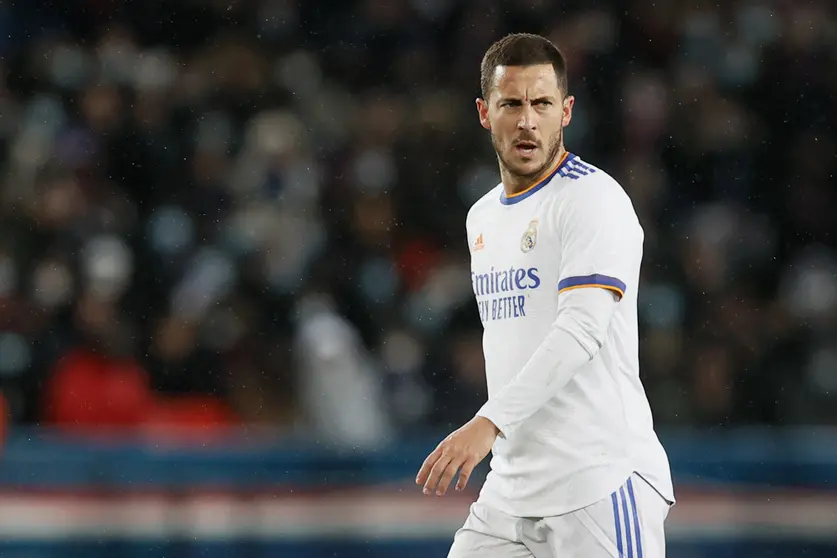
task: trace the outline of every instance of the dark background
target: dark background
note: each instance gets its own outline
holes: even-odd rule
[[[384,421],[400,429],[422,424],[454,424],[467,418],[484,396],[478,320],[467,284],[464,216],[468,206],[498,180],[489,139],[478,124],[474,107],[481,54],[498,36],[521,29],[552,37],[569,59],[571,92],[577,97],[576,115],[567,133],[568,148],[611,173],[629,191],[647,233],[641,295],[642,372],[659,424],[831,423],[837,415],[833,394],[837,379],[837,263],[835,259],[835,127],[837,120],[834,9],[824,2],[709,3],[661,8],[650,2],[406,2],[180,1],[103,1],[13,3],[2,8],[3,41],[0,144],[4,171],[0,211],[0,350],[3,354],[2,386],[15,422],[74,421],[51,413],[75,368],[60,359],[86,350],[139,369],[131,372],[158,394],[212,394],[240,420],[286,426],[308,420],[298,378],[323,363],[290,360],[305,324],[299,301],[326,295],[346,340],[341,350],[365,354],[358,373],[383,386]]]
[[[568,149],[611,173],[629,192],[647,234],[640,295],[642,374],[659,429],[688,428],[700,433],[832,425],[837,416],[837,3],[760,0],[715,2],[398,0],[327,2],[280,0],[18,1],[0,5],[0,383],[13,433],[50,426],[76,433],[153,433],[179,426],[243,426],[322,443],[361,449],[425,432],[442,433],[468,419],[485,398],[479,319],[470,287],[464,220],[468,206],[499,181],[493,148],[475,113],[480,56],[491,43],[510,31],[534,31],[552,38],[567,56],[576,113],[566,135]]]

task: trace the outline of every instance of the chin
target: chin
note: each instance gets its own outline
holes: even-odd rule
[[[535,159],[518,161],[511,170],[516,174],[522,176],[530,176],[539,173],[543,165],[543,161],[539,159]]]

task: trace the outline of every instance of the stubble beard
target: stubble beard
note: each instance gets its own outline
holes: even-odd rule
[[[522,182],[530,182],[536,180],[545,172],[555,164],[563,146],[563,125],[551,139],[548,147],[547,156],[543,164],[534,171],[527,173],[522,173],[514,170],[514,167],[507,162],[497,139],[492,132],[491,137],[492,143],[503,171]]]

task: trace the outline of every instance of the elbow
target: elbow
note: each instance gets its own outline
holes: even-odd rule
[[[605,291],[600,291],[595,293],[591,292],[586,297],[590,303],[590,295],[602,304],[575,304],[569,305],[560,313],[556,321],[555,326],[567,332],[574,337],[579,344],[585,349],[591,359],[598,353],[605,344],[608,338],[613,311],[617,303],[610,293]]]
[[[556,329],[562,331],[570,336],[583,349],[587,356],[587,360],[592,360],[604,345],[607,337],[607,329],[583,319],[567,319],[559,320],[555,325]]]
[[[590,359],[594,358],[604,345],[607,338],[608,331],[607,327],[602,327],[598,324],[580,324],[575,329],[574,335],[579,343],[586,351],[589,355]]]

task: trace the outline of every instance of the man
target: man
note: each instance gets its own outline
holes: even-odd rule
[[[667,456],[654,431],[651,412],[638,372],[637,295],[644,234],[628,196],[612,177],[564,149],[563,129],[571,120],[574,98],[568,94],[565,60],[550,41],[536,35],[516,34],[501,39],[487,50],[481,65],[482,98],[476,101],[481,125],[490,131],[503,181],[470,208],[466,225],[472,260],[472,282],[484,328],[484,350],[489,399],[473,419],[443,440],[424,462],[416,478],[426,493],[445,494],[458,470],[457,490],[464,489],[475,466],[493,449],[492,469],[463,527],[456,533],[449,557],[661,558],[665,554],[664,522],[674,498]]]

